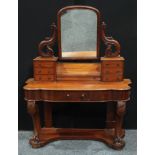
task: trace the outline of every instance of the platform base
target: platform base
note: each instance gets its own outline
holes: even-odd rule
[[[125,146],[125,143],[123,139],[121,138],[123,138],[125,134],[125,130],[121,130],[120,137],[115,137],[114,129],[83,129],[59,128],[42,128],[38,134],[38,135],[31,138],[29,142],[32,146],[33,148],[37,148],[41,147],[50,142],[57,140],[95,140],[103,142],[109,146],[110,147],[114,149],[120,150],[121,149]]]

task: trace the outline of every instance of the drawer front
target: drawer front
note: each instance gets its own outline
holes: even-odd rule
[[[95,101],[113,101],[124,100],[128,100],[130,96],[130,90],[126,90],[118,91],[113,90],[97,91],[62,91],[44,90],[25,90],[25,99],[30,100],[41,100],[58,101],[68,101],[66,102],[72,101],[70,102],[77,101],[94,101],[94,103],[96,103]]]
[[[122,81],[124,77],[123,78],[124,74],[124,61],[103,61],[101,67],[102,65],[101,72],[101,80],[105,82],[111,82]]]
[[[106,61],[102,62],[102,67],[107,68],[107,67],[110,68],[123,68],[123,66],[124,62],[122,61]]]
[[[105,74],[119,74],[117,75],[122,74],[123,74],[123,69],[121,68],[102,68],[102,73]]]
[[[34,74],[55,74],[56,70],[55,72],[55,68],[34,68]]]
[[[119,74],[116,73],[114,74],[103,74],[102,77],[102,81],[107,82],[111,82],[122,81],[123,79],[123,73],[117,73]]]
[[[54,75],[39,75],[35,74],[34,77],[35,80],[38,81],[54,81],[56,79]]]
[[[34,61],[34,67],[48,67],[46,68],[50,67],[48,68],[52,67],[55,67],[55,62],[41,61]]]
[[[81,91],[54,91],[54,96],[53,94],[54,101],[89,101],[89,92]]]
[[[104,91],[92,91],[90,92],[90,96],[89,100],[94,101],[108,101],[123,100],[128,100],[130,95],[130,91],[126,90],[122,91],[108,90]]]

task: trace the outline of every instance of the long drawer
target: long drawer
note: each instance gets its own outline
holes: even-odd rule
[[[117,90],[107,90],[99,91],[101,90],[93,91],[76,91],[66,90],[62,91],[50,90],[26,90],[25,93],[27,99],[35,100],[37,99],[42,100],[57,101],[66,102],[64,101],[70,102],[74,102],[91,101],[105,101],[123,100],[127,100],[129,99],[130,91],[128,90],[119,91]]]

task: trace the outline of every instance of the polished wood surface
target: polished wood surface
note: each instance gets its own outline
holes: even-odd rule
[[[102,57],[101,60],[101,80],[105,82],[111,82],[122,81],[124,78],[124,58],[122,57],[111,57],[113,58]]]
[[[126,101],[128,101],[130,97],[130,86],[131,82],[128,78],[120,82],[113,82],[91,81],[36,81],[31,78],[26,81],[26,85],[24,86],[25,94],[25,99],[27,102],[28,111],[31,116],[33,120],[34,128],[34,138],[30,139],[30,143],[34,149],[43,146],[49,142],[54,140],[65,139],[90,139],[102,141],[106,143],[109,146],[115,149],[122,149],[125,144],[123,138],[125,134],[124,129],[122,129],[123,117],[125,112],[126,106]],[[52,111],[51,106],[56,102],[73,102],[71,103],[78,102],[86,103],[93,102],[94,104],[97,102],[105,102],[107,105],[106,129],[99,130],[97,129],[57,129],[53,127],[52,122]],[[44,128],[41,128],[40,123],[41,125],[40,118],[38,108],[37,101],[44,101]],[[110,101],[115,101],[115,104]]]
[[[76,58],[80,57],[81,59],[85,58],[83,59],[89,58],[87,59],[92,58],[96,58],[97,54],[96,51],[74,51],[70,52],[62,52],[62,57],[73,58],[71,57]]]
[[[100,80],[101,66],[101,64],[99,63],[86,63],[70,62],[61,62],[59,63],[58,61],[57,66],[57,80],[60,81],[60,80],[63,81],[67,81],[65,80],[70,81],[77,80],[82,81],[80,80],[85,81],[89,80],[87,81],[94,80],[92,81],[96,80]]]
[[[33,78],[28,79],[24,87],[25,99],[27,103],[27,109],[33,121],[34,131],[34,135],[29,141],[33,148],[37,148],[55,140],[64,139],[85,139],[98,140],[104,142],[109,146],[115,149],[122,149],[125,144],[123,137],[125,136],[125,132],[122,127],[124,115],[126,110],[126,102],[130,99],[131,85],[130,79],[124,79],[124,58],[120,56],[120,43],[111,37],[107,37],[105,33],[105,23],[101,21],[100,12],[95,8],[87,6],[75,6],[69,6],[62,9],[58,12],[58,32],[56,29],[56,25],[52,23],[52,32],[51,36],[41,41],[38,48],[40,57],[35,58],[33,61],[33,65],[34,73]],[[94,52],[87,51],[79,52],[65,52],[65,57],[62,57],[61,40],[61,22],[60,18],[64,11],[71,9],[89,9],[93,11],[97,14],[97,54],[94,60]],[[74,102],[79,102],[85,104],[89,103],[96,104],[97,101],[107,105],[106,120],[106,129],[74,129],[54,128],[52,117],[52,106],[58,102],[74,104]],[[41,122],[38,105],[38,101],[42,101],[44,106],[44,123]],[[106,47],[105,53],[104,57],[99,58],[99,45],[101,39]],[[57,40],[59,49],[58,58],[54,57],[54,52],[52,47]],[[72,55],[72,57],[68,58],[67,54]],[[47,52],[43,52],[45,48]]]
[[[38,57],[33,60],[34,70],[34,79],[37,81],[55,81],[56,79],[56,62],[58,58],[54,57]]]
[[[128,85],[132,83],[131,82],[129,79],[124,79],[123,81],[119,82],[111,82],[93,81],[60,81],[54,81],[56,82],[48,81],[43,82],[41,81],[36,81],[32,79],[28,79],[27,83],[24,87],[25,90],[130,90],[131,87]]]

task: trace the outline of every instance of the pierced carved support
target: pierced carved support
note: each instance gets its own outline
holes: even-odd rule
[[[126,102],[122,101],[118,101],[117,103],[116,114],[116,120],[115,133],[114,144],[118,149],[122,149],[120,148],[124,147],[125,143],[123,139],[122,138],[121,132],[122,130],[123,117],[124,117],[126,106]]]
[[[116,57],[120,55],[120,46],[119,42],[115,40],[111,37],[106,37],[105,32],[105,26],[106,26],[104,22],[102,22],[102,23],[101,38],[103,42],[107,47],[105,53],[105,57]],[[112,45],[113,46],[115,47],[115,51],[113,53],[112,49]]]
[[[31,116],[33,121],[34,131],[34,135],[32,139],[30,139],[30,143],[33,144],[31,143],[35,144],[39,144],[39,132],[41,128],[40,126],[40,122],[39,111],[38,107],[35,102],[36,101],[27,101],[27,108],[28,112]]]
[[[50,37],[46,37],[45,40],[44,40],[40,42],[38,47],[39,55],[43,57],[47,57],[54,56],[54,53],[52,47],[55,43],[56,41],[56,34],[57,28],[54,22],[51,26],[51,28],[52,32]],[[42,51],[45,49],[48,51],[46,52]]]

